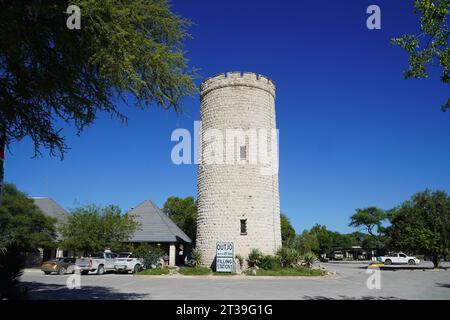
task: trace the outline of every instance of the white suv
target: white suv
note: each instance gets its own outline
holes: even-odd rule
[[[134,257],[131,252],[120,252],[122,253],[118,253],[118,255],[115,260],[114,265],[115,270],[119,273],[122,272],[127,272],[131,271],[132,273],[136,273],[143,269],[143,260],[138,258]]]

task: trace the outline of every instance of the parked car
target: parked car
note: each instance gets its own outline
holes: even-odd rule
[[[76,258],[58,257],[57,258],[53,258],[49,260],[42,263],[41,267],[41,271],[42,271],[47,275],[51,274],[52,273],[56,273],[60,275],[64,275],[66,272],[70,273],[74,273],[75,269],[75,266]]]
[[[406,264],[413,265],[418,264],[421,262],[418,258],[404,254],[403,252],[400,252],[386,256],[382,256],[376,259],[381,262],[382,262],[386,265],[397,264]]]
[[[76,260],[76,269],[80,270],[81,274],[85,275],[91,272],[95,272],[99,275],[103,275],[107,271],[115,271],[114,265],[117,254],[112,252],[97,252],[89,255],[89,257],[83,257]]]
[[[335,251],[333,256],[334,260],[343,260],[344,255],[343,255],[342,251]]]
[[[132,273],[136,273],[143,269],[144,264],[142,259],[134,257],[132,253],[130,252],[121,252],[123,253],[118,253],[118,255],[115,261],[114,265],[117,272],[127,272],[131,271]]]

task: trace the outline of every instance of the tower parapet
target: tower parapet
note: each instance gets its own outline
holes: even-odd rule
[[[206,79],[201,83],[200,88],[201,94],[201,98],[213,90],[218,89],[229,86],[244,86],[257,88],[265,91],[272,95],[275,99],[275,85],[273,81],[266,76],[259,74],[251,72],[244,72],[237,71],[231,72],[221,73]]]

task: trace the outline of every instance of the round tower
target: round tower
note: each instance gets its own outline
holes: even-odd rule
[[[269,78],[253,73],[229,72],[206,79],[200,86],[201,96],[200,118],[201,122],[198,176],[198,213],[196,246],[201,252],[204,267],[214,265],[217,242],[234,242],[234,254],[247,258],[251,249],[258,248],[265,254],[274,254],[281,245],[280,212],[278,180],[278,142],[276,134],[275,103],[275,85]]]

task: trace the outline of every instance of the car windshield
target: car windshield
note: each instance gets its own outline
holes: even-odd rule
[[[129,253],[119,253],[117,257],[120,258],[126,258],[131,257],[131,254]]]
[[[91,257],[94,258],[103,258],[104,256],[105,255],[101,252],[97,252],[99,253],[93,253],[89,256]]]

